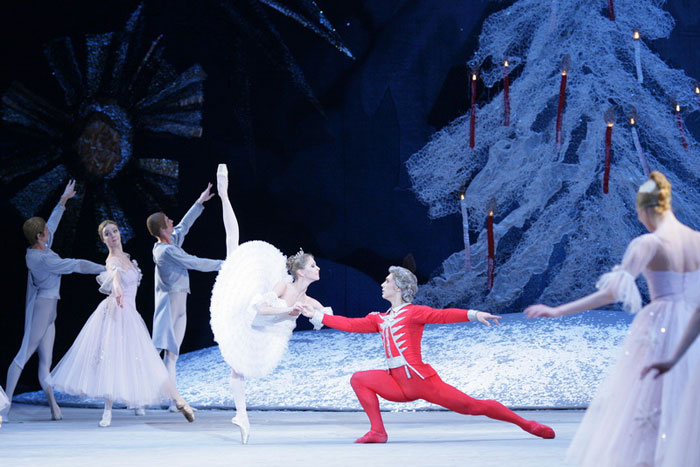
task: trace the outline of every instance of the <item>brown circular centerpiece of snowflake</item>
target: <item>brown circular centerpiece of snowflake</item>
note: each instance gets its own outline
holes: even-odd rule
[[[82,132],[79,136],[74,147],[81,163],[86,172],[92,176],[99,178],[103,178],[112,173],[122,160],[121,147],[121,136],[119,132],[97,115],[89,119]]]

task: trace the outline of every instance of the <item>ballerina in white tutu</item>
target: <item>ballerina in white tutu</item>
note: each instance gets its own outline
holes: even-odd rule
[[[131,408],[138,408],[168,400],[175,400],[178,409],[190,422],[194,421],[194,411],[179,395],[151,339],[145,324],[135,307],[135,299],[141,275],[136,263],[123,250],[118,226],[114,221],[106,220],[101,223],[98,230],[100,237],[110,251],[106,261],[106,271],[99,276],[100,291],[108,295],[91,315],[73,344],[51,374],[54,387],[62,392],[106,400],[99,427],[108,427],[111,423],[113,402],[120,402]]]
[[[228,182],[226,166],[221,164],[217,173],[218,190],[222,203],[227,246],[227,257],[218,275],[212,292],[211,307],[211,327],[223,357],[232,369],[231,382],[232,392],[237,414],[231,421],[240,428],[242,442],[247,444],[250,426],[246,408],[245,379],[265,376],[275,368],[283,356],[302,307],[332,313],[329,307],[324,308],[318,301],[306,295],[307,286],[319,279],[320,268],[316,264],[312,255],[301,251],[287,260],[277,248],[265,242],[253,241],[238,245],[239,233],[237,221],[227,194]]]
[[[558,317],[604,306],[615,301],[621,301],[627,311],[637,313],[622,348],[622,353],[593,399],[571,444],[567,456],[569,462],[589,466],[641,466],[666,465],[669,444],[674,443],[670,436],[683,436],[692,450],[691,433],[675,434],[671,427],[684,410],[680,404],[685,390],[693,391],[687,381],[700,364],[700,348],[691,348],[684,359],[677,363],[675,369],[662,379],[640,378],[640,373],[645,366],[671,357],[700,301],[700,234],[679,222],[671,210],[671,185],[660,172],[651,172],[650,179],[640,187],[636,198],[638,218],[651,233],[642,235],[630,243],[620,265],[601,277],[597,285],[598,291],[573,302],[554,307],[534,305],[524,310],[528,317]],[[642,272],[649,285],[651,302],[641,309],[641,298],[634,280]],[[668,465],[692,465],[686,463]]]

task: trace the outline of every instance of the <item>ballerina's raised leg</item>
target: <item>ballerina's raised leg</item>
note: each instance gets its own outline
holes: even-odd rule
[[[217,171],[217,190],[222,203],[223,220],[226,234],[226,238],[227,258],[239,246],[239,226],[228,195],[228,174],[226,164],[219,164]],[[247,412],[245,393],[245,377],[232,370],[230,383],[236,411],[236,416],[232,418],[231,422],[239,427],[241,434],[241,440],[244,445],[248,442],[250,428],[250,424]]]

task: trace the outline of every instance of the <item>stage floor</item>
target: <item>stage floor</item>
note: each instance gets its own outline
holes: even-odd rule
[[[10,421],[0,429],[0,466],[99,466],[168,466],[305,466],[407,466],[411,465],[493,467],[562,466],[566,449],[585,412],[574,410],[518,411],[520,415],[552,426],[557,434],[555,440],[544,440],[531,436],[513,425],[481,417],[465,416],[445,411],[383,412],[390,443],[382,445],[355,445],[352,441],[369,430],[366,416],[361,412],[314,412],[250,411],[252,427],[249,445],[241,445],[238,429],[229,422],[235,412],[220,410],[198,410],[196,422],[188,424],[182,416],[162,410],[149,410],[145,417],[136,417],[131,410],[115,410],[111,428],[97,427],[102,410],[92,408],[63,408],[64,420],[57,422],[48,420],[48,407],[14,403]]]

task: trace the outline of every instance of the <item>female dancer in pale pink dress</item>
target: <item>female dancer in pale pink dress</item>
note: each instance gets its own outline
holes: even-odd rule
[[[108,427],[111,423],[113,402],[122,402],[132,409],[175,399],[177,407],[190,422],[194,421],[194,412],[178,393],[150,337],[146,325],[136,309],[135,297],[142,274],[137,266],[123,250],[118,226],[114,221],[108,220],[101,223],[98,230],[100,237],[109,249],[105,272],[98,277],[100,291],[108,295],[98,306],[86,323],[70,349],[51,373],[54,387],[62,392],[106,400],[99,427]]]
[[[689,377],[700,361],[700,349],[692,349],[664,379],[640,379],[640,373],[646,365],[670,358],[700,301],[700,234],[679,222],[671,210],[671,185],[660,172],[651,172],[650,179],[640,187],[637,196],[638,219],[652,233],[641,235],[630,243],[620,265],[601,277],[597,285],[598,291],[578,300],[555,307],[533,305],[524,310],[528,317],[558,317],[604,306],[615,301],[622,302],[626,310],[637,314],[622,348],[622,354],[599,389],[588,409],[568,451],[567,460],[577,464],[596,466],[644,466],[663,465],[670,440],[672,423],[682,414],[680,402]],[[641,298],[634,280],[642,272],[649,285],[651,302],[641,309]]]
[[[680,405],[681,409],[680,415],[670,430],[669,440],[667,452],[663,460],[663,466],[671,467],[680,466],[700,466],[700,451],[695,444],[700,436],[700,405],[698,400],[700,396],[698,392],[700,388],[700,369],[696,367],[693,372]],[[659,371],[653,378],[658,378],[675,367],[691,346],[700,333],[700,305],[695,311],[673,357],[667,361],[654,363],[643,370],[642,377],[652,370]],[[696,342],[694,352],[698,352],[698,345]]]

